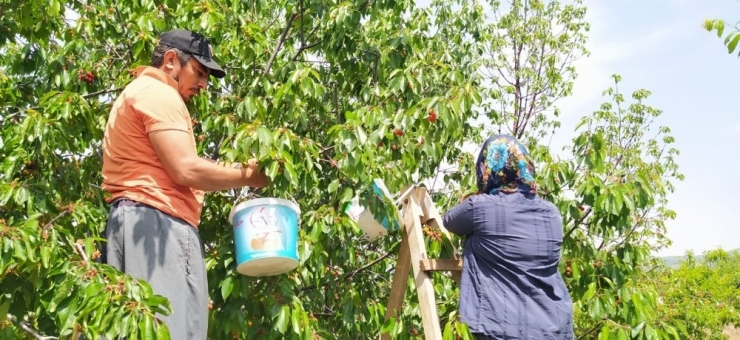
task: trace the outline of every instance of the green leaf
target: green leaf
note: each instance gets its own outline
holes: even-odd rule
[[[51,254],[51,250],[52,244],[48,244],[50,245],[42,246],[40,250],[41,254],[42,266],[47,269],[50,265]]]
[[[728,53],[733,53],[735,50],[737,46],[740,41],[740,33],[736,32],[729,36],[732,37],[730,41],[727,45],[728,51]]]
[[[357,126],[356,129],[356,134],[360,145],[362,145],[366,144],[367,140],[367,136],[364,130],[359,126]]]
[[[272,135],[269,129],[263,126],[257,127],[257,139],[259,142],[260,152],[260,156],[267,154],[267,149],[268,151],[272,144]]]
[[[392,317],[384,321],[379,331],[383,334],[392,334],[392,332],[396,325],[396,319]]]
[[[345,188],[340,199],[341,202],[348,202],[352,200],[353,196],[353,190],[350,188]]]
[[[156,339],[156,335],[154,329],[153,331],[152,325],[151,318],[147,316],[143,317],[143,322],[138,325],[140,326],[139,330],[143,340],[152,340]]]
[[[67,298],[70,294],[75,284],[75,281],[66,281],[59,286],[58,286],[57,290],[49,306],[49,311],[53,314],[56,309],[56,307],[62,300]]]
[[[230,295],[232,291],[234,286],[233,282],[233,278],[232,276],[228,276],[222,281],[221,286],[221,294],[223,299],[226,300]]]
[[[7,318],[8,311],[10,307],[10,303],[9,301],[5,301],[5,302],[0,303],[0,322],[4,322]]]
[[[645,321],[644,321],[632,328],[631,333],[631,337],[637,337],[637,336],[643,329],[645,325]]]
[[[588,284],[588,288],[582,299],[583,301],[587,301],[591,299],[595,296],[596,290],[596,283],[594,282],[592,282]],[[575,266],[573,267],[577,267],[579,266]]]
[[[156,335],[156,339],[170,339],[170,333],[168,328],[163,325],[161,325],[157,328]]]
[[[283,305],[280,309],[275,322],[274,329],[278,330],[281,334],[285,334],[290,316],[290,310],[288,306],[289,305]]]
[[[338,188],[339,184],[339,180],[338,179],[334,179],[329,185],[328,188],[328,192],[331,193],[335,192]]]
[[[715,20],[714,23],[714,29],[716,29],[717,33],[717,37],[721,38],[724,32],[725,24],[724,26],[724,21],[719,20]]]
[[[302,318],[302,314],[300,310],[296,309],[294,309],[291,315],[292,327],[294,333],[300,335],[302,329],[300,325],[300,322]]]
[[[298,176],[292,164],[292,163],[287,162],[283,164],[284,168],[284,173],[286,177],[291,184],[296,185],[298,184]]]

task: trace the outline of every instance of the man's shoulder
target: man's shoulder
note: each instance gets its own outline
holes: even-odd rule
[[[145,77],[139,77],[130,82],[125,88],[123,92],[127,98],[156,98],[168,100],[171,99],[180,99],[179,95],[175,89],[170,86],[150,77],[143,76]]]

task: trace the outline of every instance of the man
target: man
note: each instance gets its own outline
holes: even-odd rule
[[[204,36],[185,30],[174,30],[162,34],[152,56],[151,66],[138,67],[135,71],[135,78],[122,92],[113,104],[104,134],[103,150],[102,187],[112,195],[108,201],[111,208],[105,231],[107,242],[103,248],[103,261],[134,277],[143,279],[150,283],[155,293],[167,297],[173,309],[172,315],[162,318],[167,325],[173,339],[206,339],[208,314],[207,279],[202,246],[197,229],[200,221],[204,192],[223,190],[247,186],[264,188],[269,180],[258,168],[255,161],[251,159],[245,167],[224,166],[198,156],[190,117],[186,103],[207,87],[209,75],[218,78],[226,76],[224,70],[213,60],[212,49]]]

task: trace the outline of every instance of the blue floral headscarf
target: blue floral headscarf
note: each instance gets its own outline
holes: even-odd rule
[[[496,135],[486,140],[476,162],[478,191],[482,193],[495,194],[499,192],[508,193],[518,192],[531,194],[536,193],[537,186],[534,178],[535,174],[534,165],[526,147],[514,137],[510,135]]]

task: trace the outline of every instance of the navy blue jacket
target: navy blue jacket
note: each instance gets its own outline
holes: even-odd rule
[[[563,232],[561,215],[555,206],[533,194],[509,193],[472,195],[445,214],[443,220],[445,228],[456,235],[465,236],[463,255],[463,268],[460,292],[460,320],[467,324],[472,333],[481,333],[499,339],[559,339],[573,339],[572,300],[558,269]]]

